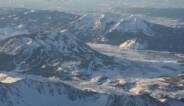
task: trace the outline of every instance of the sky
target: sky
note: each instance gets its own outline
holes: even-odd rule
[[[43,9],[53,9],[74,10],[92,10],[100,8],[101,9],[107,9],[120,6],[129,7],[142,7],[161,8],[184,8],[184,0],[0,0],[0,7],[22,7],[26,8]]]

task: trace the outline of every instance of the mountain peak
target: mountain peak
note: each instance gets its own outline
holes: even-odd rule
[[[153,31],[152,30],[149,26],[149,23],[147,22],[143,19],[139,17],[134,15],[130,15],[129,17],[122,19],[116,24],[114,29],[115,29],[122,32],[126,32],[139,33],[144,33],[146,35],[151,36],[153,35]]]

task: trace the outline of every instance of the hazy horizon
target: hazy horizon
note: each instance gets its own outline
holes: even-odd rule
[[[182,0],[161,0],[163,1],[157,0],[5,0],[0,0],[0,7],[13,7],[24,8],[43,9],[68,10],[85,10],[104,9],[108,9],[116,7],[139,7],[158,8],[183,8],[184,1]]]

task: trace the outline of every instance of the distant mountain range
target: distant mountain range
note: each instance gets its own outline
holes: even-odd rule
[[[69,27],[65,27],[69,30],[81,39],[82,39],[87,42],[106,43],[106,44],[119,45],[126,43],[132,39],[136,39],[134,44],[132,45],[139,45],[140,47],[135,46],[131,46],[132,49],[143,49],[161,51],[182,52],[184,51],[183,45],[182,47],[184,36],[183,38],[184,29],[183,31],[184,28],[176,28],[168,27],[161,25],[148,22],[138,16],[130,16],[123,18],[119,16],[115,15],[111,15],[101,14],[103,15],[91,16],[83,16],[77,21],[68,28]]]
[[[123,45],[129,44],[131,49],[143,49],[160,51],[183,52],[184,50],[183,46],[183,41],[184,37],[183,36],[184,32],[183,27],[175,28],[149,22],[145,20],[140,16],[136,16],[132,15],[128,16],[124,16],[113,14],[88,14],[83,16],[64,13],[60,12],[44,11],[29,10],[21,9],[2,9],[0,16],[1,16],[0,21],[1,25],[0,32],[1,35],[6,34],[8,31],[9,36],[12,35],[24,33],[30,33],[42,31],[57,31],[61,30],[65,32],[68,32],[73,34],[84,42],[90,42],[103,43],[115,45],[123,47]],[[134,43],[128,43],[133,40]]]

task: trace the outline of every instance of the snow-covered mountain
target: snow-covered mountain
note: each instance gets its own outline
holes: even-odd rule
[[[77,15],[56,11],[17,9],[9,9],[5,8],[0,10],[0,106],[82,106],[184,106],[184,91],[184,54],[172,52],[183,52],[183,36],[184,32],[183,28],[177,28],[167,27],[163,25],[151,23],[140,16],[132,15],[127,15],[108,13],[97,14]],[[171,52],[160,52],[162,51],[173,51]],[[104,43],[102,44],[95,44],[97,43]],[[151,50],[158,50],[156,51],[149,51]]]
[[[121,18],[119,17],[121,16],[118,16],[110,14],[85,14],[87,15],[82,15],[82,16],[65,27],[67,30],[73,33],[78,37],[86,42],[91,41],[96,41],[97,38],[107,32],[108,32],[108,31],[112,26],[113,28],[114,23]]]
[[[0,93],[1,91],[0,100],[0,105],[5,106],[12,106],[10,105],[19,106],[51,106],[49,105],[56,106],[63,106],[61,105],[70,106],[74,106],[72,105],[81,106],[122,106],[177,106],[181,106],[184,104],[181,99],[182,95],[182,89],[183,85],[179,83],[182,82],[182,76],[178,77],[168,78],[142,79],[130,80],[117,79],[116,81],[108,81],[108,83],[103,85],[95,85],[94,82],[76,82],[78,83],[67,81],[63,81],[58,79],[52,78],[48,79],[40,76],[21,74],[16,73],[12,72],[0,72]],[[132,93],[125,93],[126,90]],[[180,82],[174,82],[174,80],[178,80]],[[167,87],[171,85],[173,87]],[[151,94],[152,96],[148,95]],[[175,91],[172,90],[175,89]]]
[[[31,33],[40,31],[51,31],[56,30],[59,28],[64,26],[72,21],[76,20],[80,16],[72,14],[63,12],[56,11],[42,10],[37,10],[18,8],[0,8],[0,29],[7,28],[9,28],[19,30],[26,30]]]
[[[41,77],[31,76],[21,76],[17,74],[11,75],[3,73],[1,73],[0,76],[1,80],[0,87],[1,96],[0,94],[0,105],[3,106],[12,106],[10,105],[17,106],[63,106],[61,105],[68,106],[74,106],[72,105],[81,106],[126,106],[158,106],[164,106],[165,104],[160,102],[157,100],[147,95],[142,94],[142,95],[133,96],[129,94],[120,95],[116,94],[101,93],[97,91],[86,90],[82,90],[64,82],[62,82],[58,80],[51,80],[45,79]]]
[[[124,33],[128,32],[137,33],[141,33],[141,32],[145,34],[146,35],[151,36],[153,35],[153,31],[152,30],[150,27],[150,23],[149,23],[137,16],[132,15],[130,16],[124,17],[120,15],[110,14],[90,14],[82,16],[79,19],[71,23],[71,25],[69,29],[71,31],[78,34],[78,33],[82,34],[78,36],[88,36],[99,37],[105,35],[114,31],[118,31]]]
[[[144,20],[142,16],[138,16],[132,15],[128,16],[124,16],[113,14],[89,14],[79,18],[79,20],[73,22],[65,27],[70,32],[71,32],[83,41],[85,42],[102,43],[110,44],[119,46],[120,45],[128,42],[133,39],[136,39],[138,45],[142,46],[138,48],[136,47],[132,49],[144,49],[148,50],[165,51],[179,52],[183,52],[184,48],[180,45],[183,45],[183,35],[184,31],[183,28],[174,28],[166,26],[159,24],[157,24]]]
[[[53,76],[62,78],[63,79],[83,78],[87,78],[97,71],[111,70],[118,67],[118,63],[113,62],[113,58],[103,55],[91,49],[87,46],[68,33],[68,34],[60,32],[41,32],[39,33],[29,34],[13,36],[1,41],[0,44],[0,61],[0,66],[1,70],[12,71],[17,71],[25,73],[29,73],[46,76],[49,77]],[[117,66],[117,67],[114,67],[114,65]],[[123,69],[123,66],[119,66],[122,67]]]
[[[149,50],[164,51],[179,52],[183,52],[184,48],[183,47],[183,34],[184,32],[182,27],[179,28],[175,27],[170,27],[160,24],[156,24],[149,20],[144,18],[146,17],[140,15],[118,14],[109,13],[87,14],[78,15],[67,13],[55,11],[38,10],[18,9],[9,9],[5,8],[1,9],[0,16],[0,31],[1,35],[9,32],[8,32],[3,29],[8,29],[8,31],[14,31],[10,34],[21,33],[31,33],[40,31],[56,31],[60,30],[72,33],[83,42],[88,42],[103,43],[115,45],[120,46],[120,45],[128,42],[133,39],[137,39],[137,45],[141,45],[141,48],[136,47],[132,49],[144,49]]]
[[[126,32],[139,33],[141,32],[145,34],[146,35],[151,36],[153,35],[153,31],[152,30],[149,26],[149,23],[148,23],[144,20],[140,18],[133,15],[130,15],[130,16],[124,19],[121,19],[120,22],[116,23],[112,29],[111,30],[111,31],[116,30],[122,32]]]
[[[10,105],[19,106],[51,106],[49,105],[56,106],[62,106],[60,105],[70,106],[74,105],[79,106],[112,106],[173,106],[169,104],[174,104],[172,103],[178,104],[174,106],[182,106],[182,102],[172,99],[170,99],[170,102],[162,102],[152,97],[147,94],[134,95],[123,93],[110,93],[113,91],[108,91],[109,93],[95,91],[88,89],[83,89],[76,87],[69,82],[65,82],[60,80],[54,79],[47,79],[43,77],[31,75],[24,75],[13,73],[0,73],[0,82],[1,80],[0,89],[1,94],[0,97],[1,97],[0,101],[0,105],[5,106],[12,106]]]

